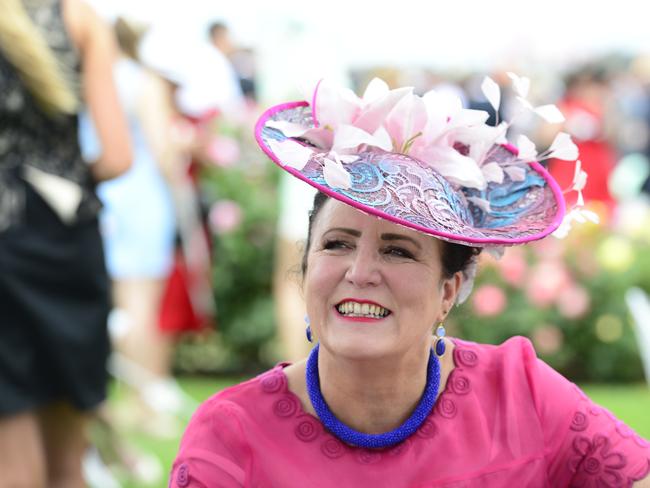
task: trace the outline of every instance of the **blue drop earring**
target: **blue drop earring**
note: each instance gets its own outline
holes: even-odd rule
[[[446,345],[445,341],[446,331],[442,321],[440,322],[436,329],[435,334],[436,339],[435,340],[434,347],[435,353],[438,357],[442,357],[445,353],[446,349]]]
[[[304,319],[306,324],[306,330],[305,328],[306,337],[309,342],[313,342],[313,338],[311,329],[310,324],[310,320],[308,315],[305,315]]]

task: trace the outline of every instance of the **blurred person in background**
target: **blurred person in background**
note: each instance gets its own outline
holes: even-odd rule
[[[129,402],[128,417],[123,420],[159,434],[166,424],[171,429],[170,419],[165,420],[163,413],[180,413],[183,398],[170,374],[173,336],[162,331],[159,322],[163,294],[174,260],[175,216],[174,204],[165,176],[172,178],[182,150],[171,136],[171,127],[175,116],[169,84],[159,76],[139,63],[137,46],[143,29],[119,17],[115,24],[115,32],[122,53],[115,67],[115,77],[120,98],[127,114],[134,153],[133,165],[125,174],[98,187],[98,194],[105,207],[100,215],[108,270],[113,282],[114,308],[109,322],[116,350],[111,363],[114,374],[134,388],[139,405]],[[84,116],[79,131],[84,155],[91,157],[100,152],[101,148],[90,120]]]
[[[642,112],[643,127],[645,130],[643,135],[645,143],[642,152],[645,157],[646,167],[646,172],[647,176],[642,183],[641,190],[646,196],[650,197],[650,54],[646,54],[637,57],[634,61],[632,67],[632,71],[637,79],[643,94],[643,103],[639,103],[638,106],[642,107]]]
[[[212,93],[218,93],[220,99],[217,104],[221,110],[227,113],[233,110],[241,110],[241,104],[243,100],[243,92],[239,76],[233,65],[231,58],[239,50],[233,42],[231,36],[230,30],[226,24],[222,22],[214,22],[208,27],[209,39],[212,49],[210,62],[212,63],[210,70],[213,74],[214,80],[217,84],[212,86]]]
[[[602,201],[610,211],[615,202],[608,188],[609,177],[616,163],[617,158],[615,149],[610,139],[607,123],[608,107],[611,101],[611,95],[606,74],[603,70],[596,67],[585,67],[568,75],[565,80],[565,93],[558,106],[566,118],[562,130],[570,134],[578,147],[583,169],[589,174],[589,181],[583,193],[585,201]],[[550,161],[549,170],[562,188],[569,188],[574,178],[574,167],[558,159]]]
[[[0,450],[0,486],[61,487],[84,487],[80,461],[86,448],[85,425],[93,410],[105,399],[107,382],[106,361],[110,350],[106,327],[109,305],[109,287],[97,217],[101,204],[94,191],[95,183],[121,175],[130,166],[131,152],[128,131],[111,73],[116,51],[113,35],[88,6],[79,0],[0,0],[0,200]],[[87,104],[104,149],[90,166],[82,159],[77,139],[77,112],[82,102]]]
[[[233,51],[229,58],[238,78],[241,91],[248,105],[255,106],[257,100],[256,61],[255,51],[249,48],[240,48]]]
[[[213,322],[215,313],[211,287],[210,245],[206,223],[207,212],[200,192],[199,179],[201,164],[208,159],[206,152],[214,140],[213,125],[221,119],[237,124],[246,118],[247,111],[236,74],[226,55],[234,50],[227,27],[219,23],[209,26],[206,41],[194,44],[179,41],[172,31],[160,26],[150,29],[142,40],[140,51],[142,62],[168,81],[173,88],[173,97],[176,116],[173,126],[175,136],[187,141],[185,153],[180,164],[172,166],[173,176],[169,178],[177,214],[178,246],[173,268],[163,296],[161,315],[161,327],[165,332],[178,333],[200,330]],[[192,62],[188,61],[187,51],[192,50]]]

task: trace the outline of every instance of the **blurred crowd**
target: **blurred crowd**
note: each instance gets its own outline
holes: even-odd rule
[[[398,70],[386,67],[352,72],[353,83],[361,89],[374,76],[381,76],[394,86],[412,85],[420,94],[432,89],[446,91],[460,97],[466,107],[494,112],[481,90],[481,82],[486,73],[498,82],[504,95],[500,109],[499,120],[509,119],[518,109],[519,102],[513,91],[509,71],[530,77],[530,101],[550,100],[556,103],[566,118],[565,123],[542,126],[539,119],[530,116],[518,119],[513,129],[516,133],[518,126],[529,131],[536,128],[534,140],[539,146],[548,145],[558,131],[568,132],[579,145],[581,160],[589,175],[589,182],[585,190],[585,199],[611,202],[624,196],[640,192],[650,193],[649,167],[650,149],[650,55],[634,55],[614,54],[580,62],[562,70],[519,73],[516,66],[490,73],[437,71],[419,68]],[[634,179],[633,187],[621,188],[610,177],[620,162],[626,167],[625,174]],[[555,176],[568,187],[566,169],[556,170]],[[489,121],[495,123],[495,113]],[[634,171],[626,170],[633,167]]]
[[[214,299],[213,261],[222,257],[213,253],[212,234],[227,233],[242,221],[241,209],[229,199],[211,207],[201,190],[202,167],[246,167],[247,145],[253,146],[252,129],[258,110],[258,79],[254,50],[235,45],[227,24],[215,21],[205,33],[205,42],[195,47],[191,64],[166,32],[122,18],[115,21],[105,57],[110,60],[120,109],[112,116],[123,119],[130,143],[131,165],[94,181],[103,207],[99,214],[99,226],[104,244],[107,270],[111,280],[111,310],[107,320],[111,340],[110,373],[128,387],[120,407],[103,408],[92,425],[94,448],[85,453],[85,479],[93,486],[120,486],[107,469],[107,452],[113,452],[113,462],[129,468],[131,477],[144,483],[163,478],[166,470],[114,433],[125,428],[137,428],[157,437],[178,437],[183,421],[195,406],[171,375],[175,341],[187,332],[199,334],[220,322]],[[582,168],[590,175],[583,196],[607,226],[621,202],[646,198],[650,193],[650,56],[597,58],[560,72],[518,73],[532,77],[531,100],[554,100],[567,118],[562,124],[540,125],[539,120],[524,117],[514,126],[536,134],[534,141],[545,148],[559,131],[569,132],[580,149]],[[293,244],[305,229],[295,222],[296,211],[306,215],[310,194],[281,198],[274,283],[280,356],[290,361],[304,356],[308,344],[302,340],[302,304],[297,280],[287,279],[287,272],[299,262],[299,249]],[[427,69],[380,67],[347,73],[358,93],[374,76],[380,76],[393,86],[413,85],[420,94],[433,89],[457,95],[466,107],[492,111],[479,86],[485,73],[446,73]],[[79,149],[88,161],[100,160],[115,143],[105,137],[105,122],[98,121],[96,104],[87,98],[79,106]],[[506,70],[489,73],[502,87],[504,98],[499,114],[490,114],[494,125],[516,110],[518,102]],[[548,167],[563,188],[570,188],[576,174],[573,164],[552,160]],[[251,134],[241,140],[214,128],[228,125]],[[0,124],[0,146],[12,135],[7,119]],[[0,194],[0,204],[6,208],[14,201]],[[47,29],[32,17],[33,29]],[[0,147],[0,171],[6,164]],[[14,65],[5,44],[3,55]],[[0,237],[4,229],[0,207]],[[278,193],[287,191],[282,181]],[[0,43],[7,43],[9,38],[0,36]],[[111,51],[113,41],[119,49]]]

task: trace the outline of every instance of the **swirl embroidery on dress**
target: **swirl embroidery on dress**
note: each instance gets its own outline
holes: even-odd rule
[[[291,417],[299,410],[300,406],[297,399],[291,394],[286,394],[281,398],[276,401],[273,408],[275,414],[280,417]]]
[[[474,350],[457,347],[454,351],[454,358],[458,366],[473,367],[477,366],[478,360],[478,356]]]
[[[465,376],[458,374],[452,374],[449,382],[451,391],[458,395],[463,395],[468,394],[471,390],[471,384],[469,379]]]
[[[281,372],[274,369],[267,373],[262,375],[260,379],[260,384],[263,391],[267,393],[274,393],[280,391],[284,387],[285,383],[285,375]]]
[[[376,451],[369,449],[358,449],[356,456],[357,461],[362,464],[374,464],[380,462],[382,457],[382,452]]]
[[[377,451],[349,446],[327,433],[320,422],[311,415],[303,411],[299,401],[288,389],[285,376],[280,369],[275,369],[260,376],[260,384],[263,391],[270,394],[280,394],[279,398],[273,402],[273,411],[276,416],[282,418],[295,417],[294,435],[302,442],[309,443],[325,436],[324,440],[320,443],[320,450],[327,457],[331,459],[339,459],[349,452],[353,453],[356,460],[362,464],[373,464],[381,460],[384,453],[391,457],[400,455],[408,451],[414,440],[410,438],[403,442],[384,451]],[[465,396],[471,392],[471,381],[463,372],[465,368],[474,368],[478,363],[478,354],[474,351],[457,344],[453,351],[455,366],[448,379],[448,386],[438,399],[434,408],[435,414],[450,420],[458,414],[458,408],[451,395]],[[434,417],[430,415],[413,436],[425,440],[437,436],[438,430]]]
[[[386,451],[389,456],[398,456],[408,451],[412,443],[412,441],[409,437],[399,444]],[[417,435],[419,435],[421,431],[417,431]]]
[[[436,404],[435,411],[443,417],[450,419],[454,418],[457,413],[457,408],[454,401],[451,399],[445,397],[448,395],[442,395],[438,400]]]
[[[626,486],[626,480],[619,470],[627,465],[627,459],[625,455],[619,452],[610,452],[610,440],[602,434],[596,434],[591,441],[587,436],[580,435],[575,438],[572,446],[575,454],[569,461],[569,469],[575,474],[570,487],[598,487],[602,486],[609,487]]]
[[[323,427],[318,421],[308,414],[303,414],[298,417],[298,423],[294,431],[296,435],[301,441],[310,442],[316,439],[323,431]]]
[[[465,373],[465,368],[474,368],[478,363],[479,358],[476,352],[462,344],[456,343],[453,353],[455,367],[448,377],[446,388],[437,399],[434,409],[434,414],[446,419],[453,419],[458,413],[457,401],[454,400],[453,395],[460,397],[468,395],[471,391],[471,382],[469,378]],[[434,437],[437,434],[438,428],[431,415],[416,432],[417,436],[425,439]]]
[[[425,439],[434,437],[437,432],[437,427],[435,421],[430,417],[425,420],[425,421],[416,432],[417,436]]]
[[[321,444],[321,452],[331,459],[336,459],[342,457],[346,453],[349,448],[344,444],[335,438],[330,436]]]
[[[581,432],[587,429],[589,425],[589,420],[587,416],[583,412],[577,411],[575,413],[570,426],[570,429],[574,431]]]

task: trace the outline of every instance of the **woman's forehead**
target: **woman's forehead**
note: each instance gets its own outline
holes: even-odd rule
[[[330,199],[324,205],[318,217],[317,225],[319,224],[320,232],[324,233],[333,228],[344,228],[358,231],[361,233],[368,232],[380,234],[389,234],[404,235],[421,242],[434,241],[438,241],[433,236],[429,236],[408,228],[368,214],[354,208],[349,205],[334,199]]]

